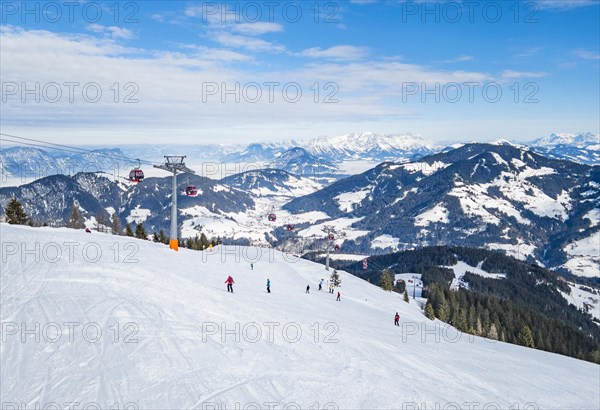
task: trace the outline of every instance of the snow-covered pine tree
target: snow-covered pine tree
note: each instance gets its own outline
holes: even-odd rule
[[[201,233],[200,238],[200,245],[201,243],[200,249],[202,250],[207,249],[210,243],[205,234],[203,233]]]
[[[122,234],[120,220],[117,214],[115,212],[112,217],[113,221],[112,222],[112,228],[111,230],[113,235],[120,235]]]
[[[433,320],[435,319],[435,313],[432,304],[428,302],[425,309],[425,314],[428,319]]]
[[[476,335],[480,335],[479,336],[483,335],[483,328],[482,323],[480,318],[477,318],[476,327]]]
[[[79,207],[74,201],[71,208],[71,213],[69,218],[67,222],[67,227],[74,229],[81,229],[85,228],[85,224],[83,218],[80,213],[79,211]]]
[[[141,239],[147,240],[147,233],[144,227],[143,228],[143,223],[140,222],[136,227],[135,236],[136,238]]]
[[[450,311],[448,303],[446,299],[442,290],[438,289],[437,288],[438,296],[438,303],[436,311],[436,315],[441,321],[446,322],[450,319]]]
[[[335,287],[339,287],[341,284],[341,280],[336,270],[333,270],[332,275],[331,273],[330,281],[333,285]]]
[[[10,224],[24,225],[28,223],[29,219],[26,214],[20,202],[19,202],[14,195],[7,205],[5,211],[6,217],[6,221]]]
[[[532,331],[528,325],[524,325],[521,330],[519,334],[518,341],[521,345],[532,348],[536,348],[535,347]]]
[[[195,249],[195,243],[194,238],[188,238],[186,242],[185,243],[185,247],[189,249]]]
[[[102,212],[103,211],[99,211],[96,216],[96,230],[99,232],[103,232],[105,223],[104,216]]]
[[[164,244],[167,244],[169,240],[168,239],[165,235],[163,230],[161,229],[160,228],[158,235],[158,242],[160,242]]]
[[[393,276],[390,270],[388,269],[384,269],[381,274],[380,279],[380,285],[383,290],[390,291],[392,290],[394,285],[393,282]]]
[[[499,338],[497,327],[495,323],[492,323],[488,332],[488,337],[489,339],[498,340]]]

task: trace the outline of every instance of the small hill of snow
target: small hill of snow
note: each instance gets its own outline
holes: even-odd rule
[[[550,353],[456,333],[442,323],[426,319],[416,303],[405,304],[400,295],[388,292],[342,271],[341,302],[325,290],[317,291],[320,279],[329,277],[323,266],[266,248],[218,247],[206,253],[183,249],[176,253],[159,244],[129,238],[64,229],[18,227],[1,224],[0,229],[2,244],[0,293],[2,330],[0,392],[4,409],[21,402],[28,408],[43,408],[50,403],[97,403],[97,407],[154,409],[223,408],[286,408],[395,409],[413,405],[423,408],[443,407],[446,403],[496,403],[496,408],[535,403],[541,409],[597,408],[600,398],[598,365]],[[224,282],[228,274],[234,275],[234,293],[227,293]],[[393,314],[399,311],[402,327],[393,326]],[[271,279],[271,294],[266,293],[266,279]]]

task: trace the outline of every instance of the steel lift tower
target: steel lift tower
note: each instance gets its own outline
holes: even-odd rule
[[[336,240],[336,235],[339,237],[344,237],[347,235],[343,232],[338,232],[333,226],[327,225],[322,228],[322,232],[326,233],[327,245],[326,252],[327,250],[326,260],[326,264],[325,268],[328,272],[330,268],[330,262],[331,244]]]
[[[172,193],[171,216],[170,239],[169,247],[178,252],[178,234],[177,211],[178,211],[177,204],[177,173],[188,173],[195,174],[195,172],[186,166],[184,160],[187,156],[165,156],[165,162],[160,165],[154,165],[155,168],[159,168],[171,172],[173,177],[172,182]]]

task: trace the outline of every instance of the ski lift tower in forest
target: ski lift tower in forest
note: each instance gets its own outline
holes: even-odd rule
[[[184,160],[187,156],[165,156],[165,162],[160,165],[154,165],[154,167],[171,172],[173,177],[172,182],[172,193],[171,216],[170,238],[169,247],[177,252],[178,248],[178,234],[177,211],[177,173],[188,173],[195,174],[195,172],[186,166]]]

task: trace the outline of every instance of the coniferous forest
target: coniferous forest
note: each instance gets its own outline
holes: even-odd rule
[[[423,306],[424,314],[433,312],[433,316],[452,325],[462,332],[565,355],[600,364],[600,324],[594,321],[591,315],[569,304],[559,292],[570,293],[570,288],[564,278],[544,268],[517,260],[498,252],[481,249],[439,246],[369,257],[367,270],[363,269],[362,262],[337,262],[336,267],[349,271],[375,284],[379,284],[382,270],[387,268],[393,273],[422,273],[423,295],[431,306]],[[450,290],[450,284],[455,277],[453,270],[449,268],[459,261],[464,262],[471,266],[478,266],[488,273],[501,273],[507,276],[503,279],[487,278],[467,271],[458,290]],[[594,290],[593,285],[584,279],[578,283],[584,283],[587,289]]]

